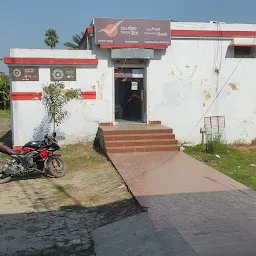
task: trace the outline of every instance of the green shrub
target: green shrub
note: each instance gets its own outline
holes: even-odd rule
[[[1,75],[0,73],[0,109],[8,109],[10,106],[10,98],[9,94],[10,92],[9,79],[7,75],[3,74]]]

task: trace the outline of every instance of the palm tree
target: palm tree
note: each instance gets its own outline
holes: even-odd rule
[[[62,45],[66,46],[68,49],[75,50],[79,49],[79,47],[81,43],[82,39],[84,35],[84,34],[83,30],[82,32],[79,33],[81,34],[77,34],[74,36],[72,36],[72,42],[67,42]]]
[[[51,49],[54,49],[59,42],[59,37],[56,31],[57,30],[52,29],[48,29],[45,34],[45,38],[46,37],[44,41],[47,46],[51,47]]]

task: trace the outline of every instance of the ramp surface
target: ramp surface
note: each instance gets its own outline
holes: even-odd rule
[[[181,152],[174,153],[170,152],[156,152],[152,153],[109,154],[111,160],[140,204],[148,209],[149,216],[154,226],[158,229],[175,229],[193,249],[199,256],[223,256],[227,255],[238,256],[256,255],[256,192],[249,189],[245,186]],[[166,243],[168,244],[168,237]]]

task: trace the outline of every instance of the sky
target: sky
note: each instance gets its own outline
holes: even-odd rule
[[[0,0],[0,58],[9,57],[9,48],[48,48],[44,44],[44,34],[47,29],[52,28],[56,30],[60,38],[60,43],[57,48],[63,48],[62,44],[67,41],[70,41],[73,35],[85,30],[93,18],[99,17],[128,18],[165,19],[171,19],[179,21],[203,21],[207,22],[211,20],[223,21],[231,23],[256,23],[256,17],[255,13],[256,5],[256,0],[215,0],[211,1],[207,0],[127,0],[123,1],[117,0],[40,0]],[[0,71],[8,72],[8,67],[0,60]]]

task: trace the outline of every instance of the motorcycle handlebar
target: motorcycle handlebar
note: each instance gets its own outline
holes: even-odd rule
[[[60,148],[58,144],[58,143],[55,138],[56,136],[56,134],[53,134],[53,136],[49,136],[48,134],[46,135],[45,136],[44,142],[46,147],[49,148],[47,147],[51,147],[55,148],[55,150],[61,149]]]
[[[47,135],[49,134],[45,135],[45,139],[44,139],[46,143],[46,144],[50,145],[54,143],[55,142],[56,132],[54,137],[54,135],[52,136]]]

